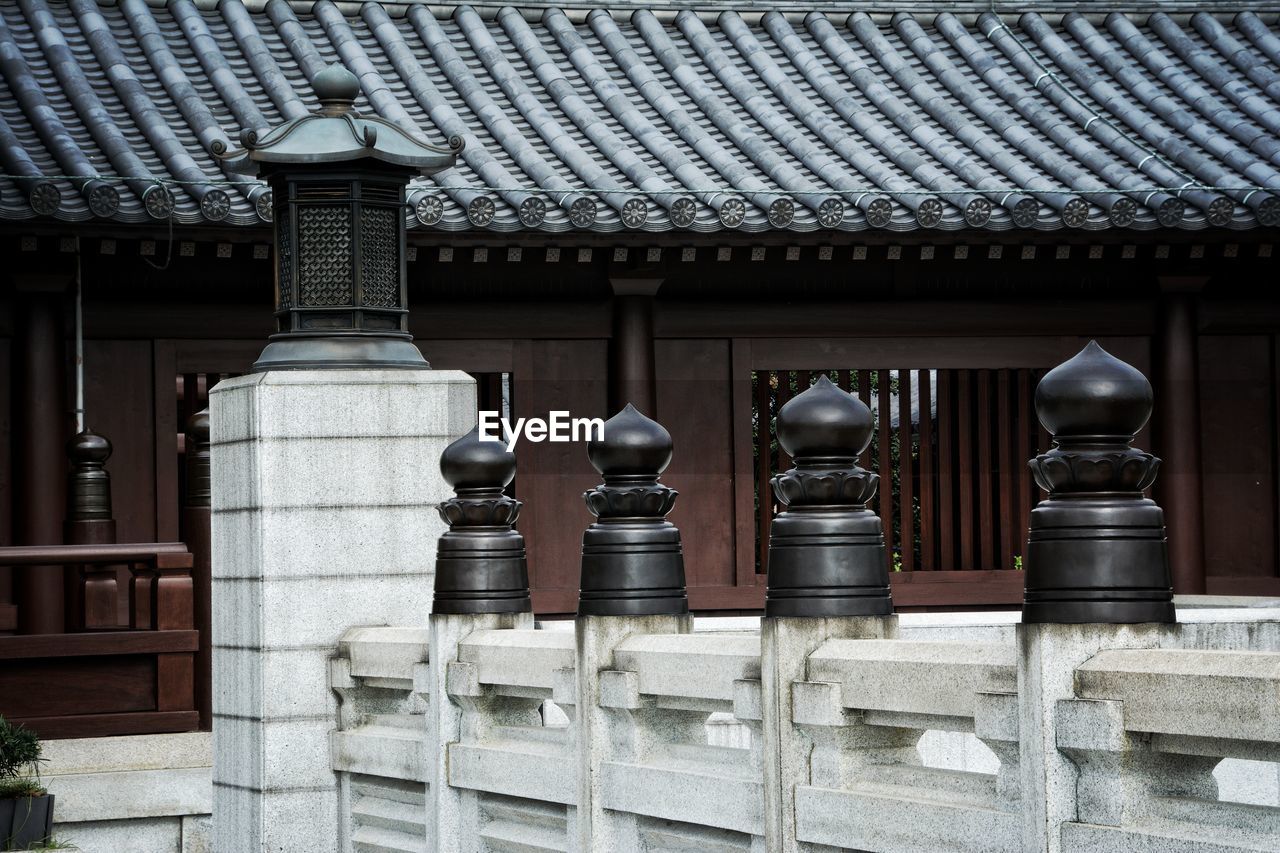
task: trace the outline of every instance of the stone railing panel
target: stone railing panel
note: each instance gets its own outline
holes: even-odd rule
[[[926,849],[969,850],[1017,850],[1019,845],[1018,732],[1015,649],[1006,644],[833,639],[824,643],[808,657],[808,681],[793,684],[793,722],[813,741],[809,784],[796,787],[795,826],[798,843],[852,850],[911,851]],[[995,752],[1001,763],[996,775],[922,766],[917,744],[928,730],[973,732]]]
[[[808,657],[808,678],[812,681],[836,682],[842,684],[844,706],[852,708],[945,716],[973,717],[977,689],[1016,692],[1015,648],[1011,645],[993,643],[834,639],[827,642]]]
[[[760,638],[758,633],[708,633],[632,636],[623,641],[614,652],[615,667],[636,673],[639,693],[656,696],[697,698],[733,703],[736,680],[760,680]]]
[[[1082,698],[1122,700],[1126,727],[1132,731],[1260,741],[1280,742],[1280,653],[1186,649],[1131,649],[1102,651],[1076,669],[1077,693]],[[1199,697],[1198,701],[1187,702],[1189,696]]]
[[[872,626],[828,626],[809,645],[791,644],[783,667],[797,673],[784,704],[763,688],[762,635],[749,632],[692,632],[681,617],[595,617],[578,632],[532,630],[528,619],[452,615],[433,623],[430,635],[415,629],[357,628],[346,632],[331,666],[331,684],[340,697],[339,729],[331,737],[331,763],[340,780],[343,850],[462,853],[592,850],[830,853],[837,851],[1220,851],[1280,850],[1280,806],[1220,800],[1218,779],[1224,759],[1245,759],[1274,776],[1280,755],[1280,656],[1266,624],[1237,619],[1147,630],[1086,626],[1022,626],[1040,639],[1014,641],[849,639],[877,635]],[[991,751],[980,772],[925,763],[925,735],[958,738]],[[765,779],[774,760],[791,767],[792,836],[772,836]],[[1041,730],[1071,775],[1037,789],[1024,762]],[[1053,820],[1046,846],[1027,848],[1028,825]],[[1039,693],[1019,695],[1020,680],[1040,671]],[[1038,671],[1019,652],[1020,644],[1039,651]],[[582,827],[583,796],[594,810],[590,827]],[[583,746],[582,726],[594,726],[594,747]],[[429,657],[427,647],[439,637],[447,651]],[[774,725],[765,722],[770,702],[779,705]],[[786,726],[795,735],[784,740],[769,725]],[[585,680],[579,671],[584,660],[596,662]],[[439,738],[427,724],[439,714]]]
[[[1062,823],[1061,840],[1064,849],[1105,850],[1136,849],[1237,851],[1274,849],[1280,834],[1280,808],[1220,801],[1215,769],[1227,756],[1274,761],[1280,757],[1280,653],[1161,648],[1103,650],[1075,669],[1076,697],[1057,702],[1056,743],[1078,768],[1077,820]]]
[[[634,635],[621,640],[613,652],[614,669],[600,673],[599,706],[612,733],[609,755],[601,762],[597,789],[600,804],[614,814],[609,831],[624,850],[667,849],[679,841],[679,849],[750,850],[762,843],[764,831],[761,753],[760,636],[746,633],[678,633]],[[746,728],[746,748],[709,743],[707,724],[713,712],[722,720],[729,718]]]

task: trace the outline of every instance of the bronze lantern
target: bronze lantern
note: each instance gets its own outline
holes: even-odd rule
[[[322,106],[316,112],[288,122],[261,135],[251,130],[241,133],[242,152],[218,152],[244,171],[266,179],[271,189],[276,252],[275,277],[277,331],[252,368],[254,372],[279,369],[386,368],[429,368],[413,341],[407,323],[405,188],[411,176],[433,174],[454,165],[463,140],[451,137],[447,148],[433,145],[380,118],[360,115],[353,107],[360,88],[356,77],[338,64],[317,74],[312,83]]]

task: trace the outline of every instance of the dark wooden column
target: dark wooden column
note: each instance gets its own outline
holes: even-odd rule
[[[1208,279],[1201,277],[1168,277],[1160,279],[1163,295],[1159,335],[1155,352],[1156,393],[1154,429],[1158,445],[1152,449],[1163,460],[1158,485],[1159,501],[1165,512],[1173,590],[1180,594],[1204,594],[1206,590],[1204,550],[1203,489],[1201,463],[1200,403],[1198,372],[1196,302],[1198,293]]]
[[[186,472],[182,519],[182,534],[192,557],[192,575],[194,599],[194,623],[199,633],[199,646],[195,660],[195,703],[200,716],[200,729],[209,731],[212,725],[211,690],[211,510],[210,431],[209,409],[205,408],[190,417],[185,426],[185,450]]]
[[[63,446],[69,432],[64,389],[66,355],[63,337],[63,294],[66,282],[17,281],[15,304],[15,335],[13,349],[13,391],[14,537],[16,544],[53,545],[62,543],[66,461]],[[24,567],[17,572],[18,634],[60,633],[64,630],[64,587],[62,570],[48,567]]]
[[[653,300],[663,279],[654,277],[612,277],[610,282],[614,292],[612,334],[610,350],[609,393],[610,413],[616,413],[630,403],[648,417],[656,417],[655,357],[653,323]]]

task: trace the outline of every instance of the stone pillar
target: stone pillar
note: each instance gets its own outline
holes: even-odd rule
[[[654,297],[662,283],[662,278],[613,276],[610,281],[614,293],[612,335],[609,358],[610,379],[609,388],[610,411],[621,411],[629,402],[648,417],[657,417],[655,350],[653,319]]]
[[[450,493],[436,466],[444,447],[474,424],[474,382],[457,371],[268,371],[218,383],[211,395],[214,802],[214,851],[225,853],[307,850],[311,853],[335,853],[338,849],[337,782],[330,765],[329,732],[334,728],[338,702],[327,686],[327,666],[345,630],[358,625],[427,626],[437,538],[445,530],[436,508]]]
[[[602,438],[588,443],[588,456],[604,482],[584,493],[584,501],[597,520],[584,531],[576,641],[576,685],[578,792],[575,828],[578,851],[640,851],[634,816],[605,810],[598,795],[602,763],[612,760],[634,760],[635,744],[626,743],[624,709],[600,706],[602,674],[614,669],[613,654],[619,643],[631,634],[666,634],[691,632],[679,529],[665,519],[673,507],[678,493],[658,480],[674,454],[671,436],[662,426],[629,405],[605,423]]]
[[[1065,853],[1061,837],[1062,822],[1078,820],[1078,767],[1059,749],[1057,737],[1061,700],[1075,699],[1075,669],[1103,649],[1132,648],[1154,648],[1177,644],[1177,625],[1152,623],[1129,625],[1099,624],[1043,624],[1017,625],[1018,661],[1018,728],[1021,744],[1019,765],[1023,824],[1021,849],[1027,853]]]
[[[780,853],[795,853],[799,848],[795,833],[795,786],[810,783],[812,741],[793,722],[793,685],[807,680],[807,657],[828,639],[894,639],[897,634],[897,616],[839,617],[784,617],[763,617],[761,625],[761,693],[762,697],[766,849]]]
[[[426,743],[430,762],[427,795],[426,849],[435,853],[463,853],[475,849],[476,839],[466,837],[468,832],[474,833],[473,821],[469,819],[477,792],[449,786],[449,745],[462,740],[462,707],[449,693],[469,694],[476,691],[467,689],[467,685],[450,684],[468,669],[457,665],[459,643],[474,631],[490,629],[530,629],[534,628],[532,613],[500,613],[432,614],[430,618],[430,678],[426,728]]]
[[[897,622],[892,606],[880,518],[865,506],[877,493],[878,475],[857,466],[856,459],[869,445],[874,428],[873,415],[866,405],[822,376],[814,385],[788,402],[777,415],[779,442],[796,463],[793,468],[772,478],[771,485],[785,509],[772,522],[769,551],[766,611],[761,630],[761,683],[765,779],[765,830],[767,850],[791,853],[799,848],[795,833],[795,786],[811,782],[812,739],[799,729],[793,719],[793,690],[795,682],[807,681],[807,657],[829,638],[880,639],[896,637]]]
[[[1179,278],[1164,277],[1159,281],[1166,292],[1156,350],[1157,414],[1155,451],[1163,460],[1160,495],[1169,531],[1169,558],[1174,592],[1178,594],[1204,594],[1206,590],[1204,544],[1203,493],[1201,456],[1200,405],[1197,344],[1196,295],[1208,279],[1201,277]]]
[[[65,402],[66,353],[64,348],[62,294],[68,282],[60,278],[18,282],[19,293],[15,301],[15,337],[13,349],[13,428],[14,542],[23,545],[53,545],[62,543],[66,460],[62,446],[70,431]],[[16,600],[18,607],[18,634],[61,633],[64,629],[64,583],[62,571],[49,567],[28,567],[16,571]]]
[[[576,674],[578,785],[575,832],[578,851],[617,851],[621,853],[639,853],[643,849],[639,843],[635,815],[610,811],[603,807],[599,791],[602,765],[609,761],[633,761],[635,744],[628,743],[624,733],[635,728],[623,716],[627,710],[601,707],[601,677],[615,670],[614,651],[623,640],[632,635],[689,633],[692,629],[692,616],[686,615],[613,616],[579,616],[576,622]]]
[[[457,662],[460,641],[481,629],[533,629],[524,540],[513,528],[522,504],[503,492],[517,472],[516,457],[500,441],[482,441],[476,428],[449,445],[440,457],[439,470],[456,494],[439,505],[441,517],[451,528],[438,541],[433,609],[430,621],[430,678],[426,733],[430,763],[426,849],[440,853],[462,853],[471,849],[476,832],[478,793],[450,786],[448,745],[461,741],[463,710],[458,697],[476,698],[482,691],[474,676],[474,666]]]

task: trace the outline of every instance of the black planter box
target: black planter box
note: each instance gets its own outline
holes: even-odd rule
[[[11,799],[0,799],[0,849],[7,851],[26,850],[35,844],[47,841],[51,835],[55,796],[47,794],[43,796]]]

